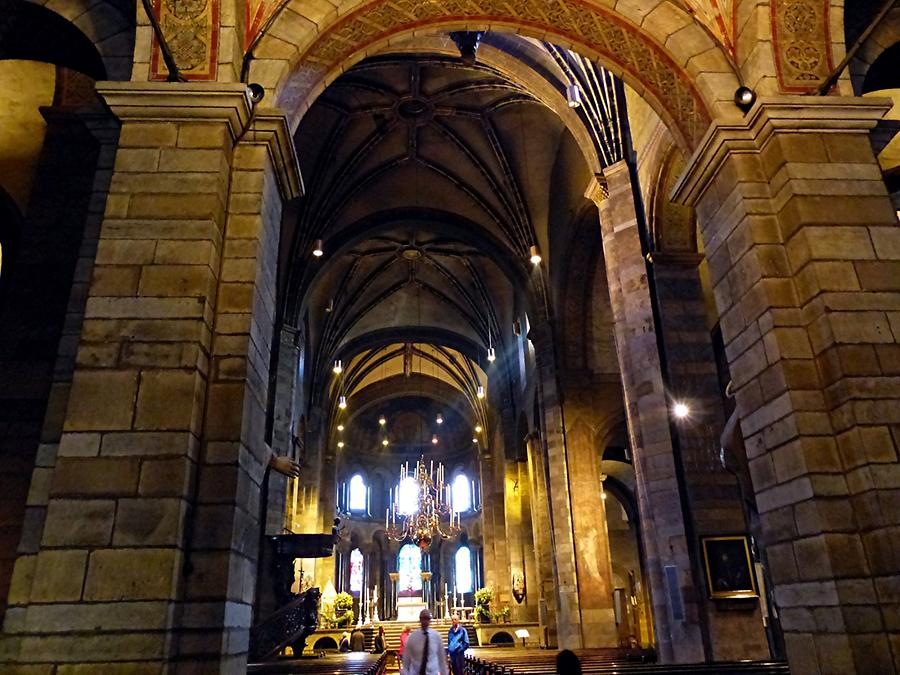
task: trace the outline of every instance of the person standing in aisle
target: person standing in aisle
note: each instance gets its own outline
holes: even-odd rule
[[[438,632],[430,628],[431,613],[425,608],[420,614],[420,620],[421,630],[412,631],[405,645],[400,673],[404,675],[449,675],[446,654],[442,638]]]

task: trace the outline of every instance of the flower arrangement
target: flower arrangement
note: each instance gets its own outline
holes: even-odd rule
[[[490,588],[480,588],[475,593],[475,609],[474,613],[476,622],[481,623],[490,623],[492,620],[492,615],[490,609],[491,602],[493,601],[493,590]]]
[[[349,593],[343,592],[336,595],[333,602],[323,606],[322,611],[322,617],[324,622],[327,627],[336,627],[341,628],[353,626],[355,616],[352,608],[353,604],[353,598]]]

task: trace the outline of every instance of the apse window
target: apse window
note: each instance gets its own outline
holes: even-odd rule
[[[356,548],[350,553],[350,563],[349,586],[351,594],[361,594],[363,586],[363,575],[364,559],[360,549]]]
[[[452,484],[452,506],[454,512],[466,512],[470,511],[472,507],[471,484],[465,474],[458,474],[455,478]]]
[[[473,575],[471,551],[466,545],[458,549],[455,558],[456,586],[456,592],[461,593],[468,593],[473,591]]]
[[[363,513],[368,511],[368,489],[363,478],[360,474],[356,474],[350,479],[349,490],[349,502],[348,506],[351,513]]]
[[[408,595],[422,590],[422,580],[421,576],[422,568],[422,554],[419,548],[413,544],[407,544],[401,547],[398,556],[398,571],[399,573],[398,588],[401,595]]]
[[[410,515],[416,512],[417,508],[418,494],[418,485],[416,480],[411,477],[407,477],[400,482],[398,489],[398,511],[400,515]]]

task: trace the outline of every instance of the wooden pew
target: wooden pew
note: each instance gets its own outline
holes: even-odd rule
[[[382,675],[385,670],[387,659],[387,653],[378,655],[362,652],[342,654],[330,654],[323,657],[309,657],[282,659],[260,663],[248,664],[248,674],[263,675],[301,674],[306,675]]]
[[[581,662],[583,673],[597,675],[660,675],[664,673],[674,675],[789,675],[788,664],[777,662],[726,662],[687,664],[660,664],[647,662],[647,651],[607,650],[575,650]],[[556,675],[556,651],[472,649],[467,652],[466,671],[468,675]]]

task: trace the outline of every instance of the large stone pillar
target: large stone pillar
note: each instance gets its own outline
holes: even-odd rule
[[[566,426],[562,392],[558,383],[554,339],[550,326],[544,324],[530,328],[528,337],[535,346],[538,379],[538,391],[542,415],[542,440],[543,444],[541,461],[549,507],[549,529],[540,535],[546,539],[549,534],[555,585],[557,643],[560,648],[580,648],[584,646],[583,621],[572,509],[573,507],[571,473],[575,467],[569,456],[566,439]]]
[[[620,409],[620,385],[577,382],[575,375],[569,375],[565,404],[566,438],[569,462],[574,469],[570,473],[571,488],[573,496],[572,511],[584,647],[603,647],[618,646],[619,640],[615,620],[611,556],[605,502],[602,498],[601,460],[603,448],[597,448],[595,431],[597,420],[603,418],[605,411]]]
[[[898,460],[900,344],[900,230],[867,134],[889,107],[889,102],[866,98],[786,97],[759,100],[742,122],[715,123],[705,136],[675,192],[679,201],[697,206],[737,400],[737,404],[792,673],[892,673],[900,671],[900,551],[900,464]]]
[[[186,671],[244,672],[258,547],[260,483],[269,453],[263,438],[274,309],[275,266],[282,201],[298,195],[300,185],[292,143],[283,115],[252,115],[243,85],[104,83],[97,87],[122,126],[56,465],[50,478],[46,520],[38,553],[22,574],[31,579],[30,592],[22,601],[25,621],[17,626],[10,660],[23,664],[85,664],[86,669],[153,668],[175,661]]]
[[[527,439],[528,475],[531,495],[532,535],[534,543],[534,551],[535,567],[538,571],[539,586],[528,591],[538,605],[538,619],[547,631],[546,640],[548,645],[557,646],[555,580],[550,523],[549,496],[547,490],[546,471],[543,450],[539,435],[531,433]]]
[[[615,327],[617,351],[626,406],[626,417],[637,483],[637,494],[647,574],[649,578],[658,650],[662,661],[688,662],[704,660],[699,581],[695,576],[690,555],[691,544],[685,524],[681,490],[669,421],[668,405],[664,386],[649,284],[638,224],[634,193],[629,168],[624,160],[605,168],[604,175],[593,180],[585,195],[599,206],[605,260]]]

